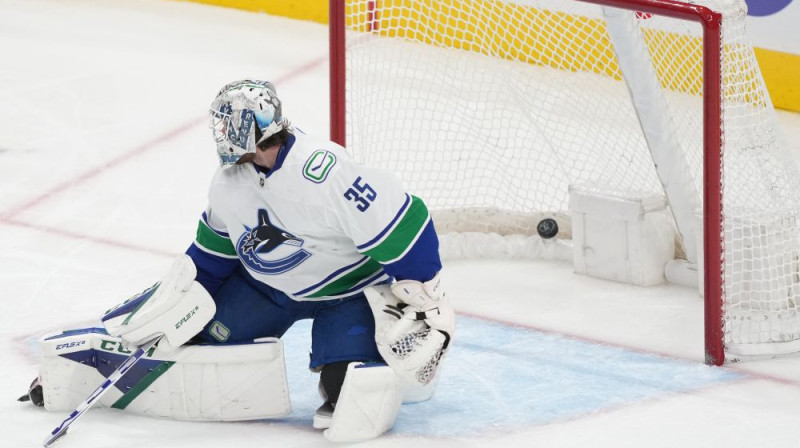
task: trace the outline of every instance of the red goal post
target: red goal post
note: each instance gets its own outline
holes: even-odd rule
[[[603,185],[661,192],[669,201],[685,259],[700,266],[705,304],[705,357],[708,364],[722,365],[727,350],[739,356],[800,351],[800,324],[793,322],[795,279],[798,249],[777,258],[763,253],[797,237],[796,206],[762,209],[750,203],[749,192],[781,190],[773,201],[779,203],[798,181],[793,167],[786,166],[780,138],[772,143],[771,136],[777,131],[772,107],[743,29],[742,0],[667,1],[663,0],[330,0],[330,95],[331,139],[351,150],[360,159],[399,170],[412,189],[429,201],[438,228],[436,209],[463,211],[478,223],[499,216],[534,220],[549,216],[568,221],[566,188],[552,189],[553,184],[603,181]],[[767,187],[762,179],[738,178],[753,163],[752,153],[766,146]],[[462,178],[475,179],[475,185],[456,183],[455,192],[440,193],[459,179],[442,179],[444,163],[456,169]],[[550,78],[563,78],[567,93],[558,93]],[[532,233],[528,225],[498,233]],[[581,122],[574,126],[563,123],[578,114]],[[605,86],[623,93],[612,99]],[[703,214],[701,229],[694,230],[699,212]],[[764,278],[767,272],[777,271],[778,280]],[[735,210],[726,220],[725,203]],[[784,304],[787,287],[790,305]],[[555,177],[537,178],[552,172]]]

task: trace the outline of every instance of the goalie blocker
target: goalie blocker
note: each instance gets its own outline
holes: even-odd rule
[[[170,269],[158,283],[106,312],[102,319],[103,324],[110,335],[119,336],[129,345],[140,346],[146,341],[153,339],[159,335],[163,335],[157,346],[164,352],[169,352],[184,344],[201,331],[217,312],[215,302],[205,288],[196,281],[197,269],[190,257],[181,254],[174,262]]]

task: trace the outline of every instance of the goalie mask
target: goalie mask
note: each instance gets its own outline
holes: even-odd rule
[[[283,118],[280,103],[274,87],[270,82],[253,80],[243,80],[228,84],[219,91],[210,108],[210,126],[216,143],[221,165],[233,165],[244,155],[255,152],[258,145],[273,135],[288,127],[288,121]]]

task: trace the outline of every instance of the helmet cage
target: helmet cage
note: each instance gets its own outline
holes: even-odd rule
[[[245,80],[229,84],[222,89],[213,102],[209,112],[210,118],[209,126],[216,143],[221,165],[235,164],[246,153],[255,153],[257,146],[265,140],[288,126],[288,122],[281,116],[281,104],[275,93],[274,88],[270,82]]]

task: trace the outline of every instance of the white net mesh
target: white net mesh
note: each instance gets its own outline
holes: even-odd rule
[[[440,233],[465,232],[535,235],[535,226],[543,216],[555,217],[563,231],[558,236],[569,238],[569,185],[589,183],[645,192],[663,192],[669,199],[685,241],[692,227],[676,210],[692,216],[702,209],[703,173],[703,64],[702,27],[696,23],[626,10],[618,25],[626,30],[614,42],[608,24],[620,11],[570,0],[489,1],[485,0],[349,0],[346,5],[347,43],[347,146],[361,161],[396,170],[412,192],[426,200]],[[693,1],[723,13],[722,113],[723,121],[723,168],[725,331],[728,351],[746,354],[800,350],[800,324],[795,305],[798,286],[798,172],[783,148],[772,107],[744,29],[745,4],[738,0]],[[658,107],[637,111],[630,92],[651,73]],[[641,40],[640,49],[630,48],[638,73],[622,70],[620,41]],[[655,165],[676,165],[681,178],[675,190],[664,189],[664,174]],[[659,133],[644,134],[648,127],[659,129]]]

